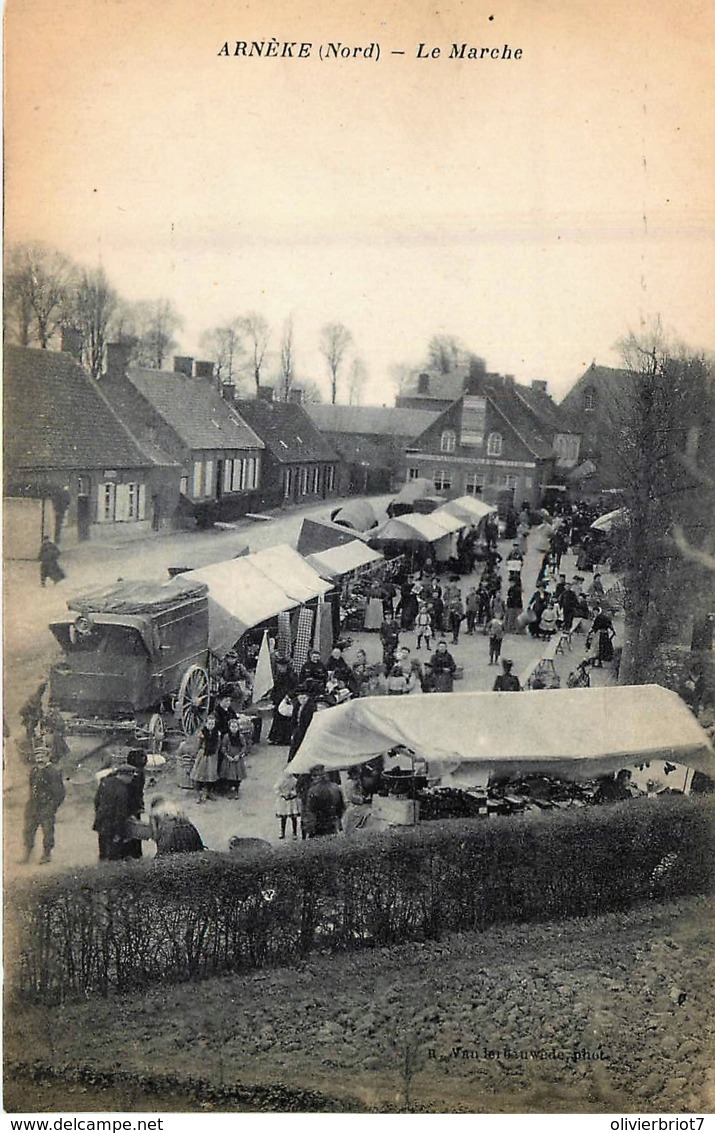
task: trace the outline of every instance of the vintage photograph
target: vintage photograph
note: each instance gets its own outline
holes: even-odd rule
[[[4,1113],[8,1114],[705,1114],[715,1107],[712,898],[715,839],[715,153],[713,142],[715,7],[703,4],[568,0],[384,0],[380,3],[190,0],[9,0],[4,10],[3,578]]]

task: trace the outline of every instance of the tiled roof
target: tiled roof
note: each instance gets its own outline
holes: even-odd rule
[[[526,404],[529,409],[542,424],[551,432],[563,432],[568,430],[556,404],[548,393],[538,388],[516,384],[515,388],[518,395]]]
[[[97,384],[69,354],[15,346],[6,346],[4,369],[4,417],[5,459],[8,470],[33,469],[134,468],[173,463],[167,458],[158,458],[144,451],[102,396]]]
[[[300,461],[337,461],[338,457],[320,433],[303,407],[296,403],[252,399],[236,401],[236,409],[255,431],[279,463],[292,463]]]
[[[260,449],[264,446],[258,436],[232,409],[214,388],[206,380],[187,377],[179,373],[129,367],[127,374],[129,380],[181,439],[189,449]]]
[[[411,439],[417,436],[438,417],[438,413],[419,409],[367,406],[355,406],[324,404],[310,404],[304,408],[320,431],[351,434],[392,435]]]
[[[156,458],[160,456],[167,458],[156,437],[156,430],[152,422],[152,411],[138,389],[126,378],[115,378],[110,381],[105,378],[100,381],[99,390],[112,407],[116,414],[140,444],[144,451]]]
[[[499,388],[493,387],[486,391],[486,395],[492,403],[500,412],[527,447],[538,458],[545,458],[553,454],[553,442],[549,435],[550,431],[541,424],[521,399],[515,388],[505,385]]]
[[[423,370],[422,373],[427,373],[429,380],[427,393],[418,393],[419,378],[417,371],[409,378],[407,388],[402,390],[402,396],[407,396],[411,398],[420,397],[426,400],[433,399],[454,401],[463,394],[465,381],[468,376],[468,368],[462,366],[446,374],[432,370]]]

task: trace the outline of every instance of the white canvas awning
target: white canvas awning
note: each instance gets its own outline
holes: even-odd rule
[[[476,524],[490,514],[496,512],[495,507],[474,496],[463,496],[446,502],[440,510]]]
[[[289,597],[281,587],[269,581],[264,573],[256,568],[252,561],[253,555],[218,563],[189,572],[183,578],[205,582],[208,587],[209,617],[209,648],[219,656],[223,656],[246,631],[283,611],[289,610],[300,604],[298,600]]]
[[[435,543],[447,537],[447,533],[441,524],[434,522],[432,515],[424,515],[416,513],[410,513],[389,519],[369,534],[369,542],[404,542]]]
[[[297,603],[302,604],[327,592],[331,587],[298,552],[287,544],[282,544],[250,554],[250,560],[253,566],[264,574],[268,581],[281,587],[287,595]]]
[[[341,577],[370,564],[382,560],[383,556],[380,552],[367,546],[358,540],[349,543],[305,556],[307,562],[325,579],[333,579]]]
[[[536,771],[573,777],[591,777],[647,760],[668,759],[714,774],[715,754],[705,731],[676,693],[656,685],[553,690],[521,694],[485,692],[357,699],[316,715],[289,770],[294,773],[306,772],[317,765],[338,769],[358,764],[401,744],[431,763],[468,764],[473,771],[516,774]]]
[[[441,509],[429,513],[429,519],[443,530],[444,534],[455,534],[463,530],[468,525],[469,521],[453,515]]]

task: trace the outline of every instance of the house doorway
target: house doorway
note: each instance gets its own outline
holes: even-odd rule
[[[90,513],[90,499],[89,495],[83,494],[77,495],[77,532],[79,541],[87,541],[90,537],[90,526],[91,522]]]

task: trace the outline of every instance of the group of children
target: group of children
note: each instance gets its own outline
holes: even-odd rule
[[[198,803],[210,801],[216,791],[235,797],[239,796],[240,786],[246,776],[245,757],[248,745],[241,727],[241,722],[231,703],[231,696],[225,693],[220,696],[217,704],[206,720],[198,735],[198,749],[189,776],[193,785],[198,791]]]

